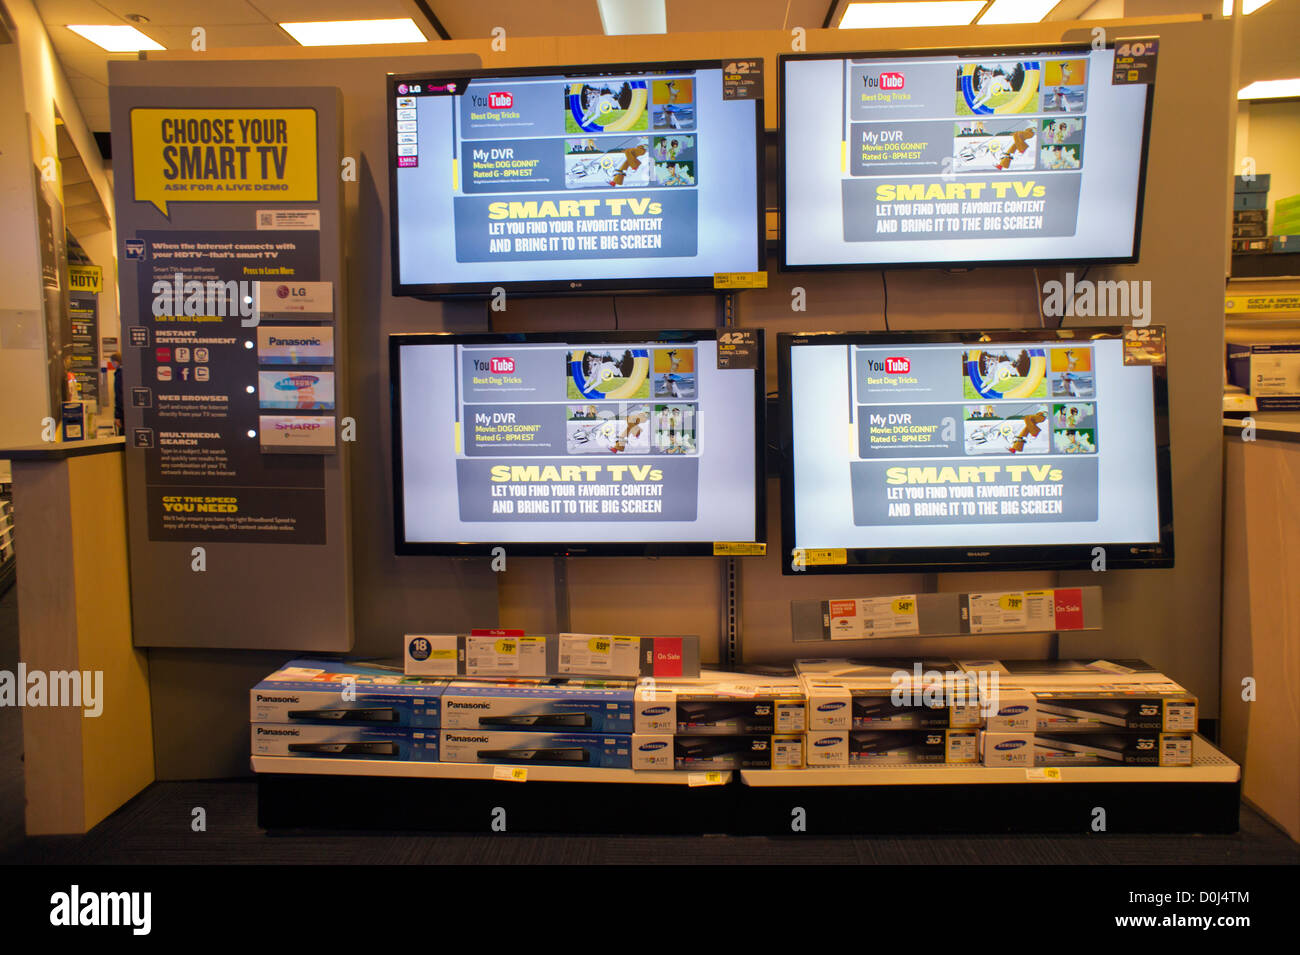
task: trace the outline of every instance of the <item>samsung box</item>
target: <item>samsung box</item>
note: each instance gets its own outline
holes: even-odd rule
[[[532,731],[443,729],[440,739],[440,757],[442,762],[553,765],[598,768],[631,768],[631,736],[627,734],[544,732]]]
[[[441,726],[445,729],[509,730],[560,732],[632,733],[634,728],[633,709],[634,686],[630,684],[577,680],[560,683],[455,681],[445,688],[441,697]]]
[[[806,727],[806,709],[803,685],[798,679],[704,670],[699,680],[641,682],[635,689],[635,731],[639,733],[673,733],[692,736],[802,733]]]
[[[1131,732],[1004,733],[986,731],[980,735],[981,763],[990,767],[1137,766],[1188,766],[1192,764],[1193,741],[1191,733]]]
[[[294,660],[259,683],[250,692],[250,721],[254,723],[324,723],[437,728],[440,722],[440,698],[447,680],[406,676],[389,668],[303,658]]]
[[[801,734],[687,735],[637,733],[632,737],[634,769],[696,771],[759,769],[803,769],[804,738]]]
[[[254,723],[251,727],[253,756],[274,756],[394,760],[399,761],[437,761],[439,757],[438,731],[406,727]]]
[[[879,730],[811,731],[806,734],[805,757],[808,768],[846,768],[897,765],[930,764],[973,764],[979,762],[978,729],[932,729],[928,730]]]
[[[1033,695],[1034,729],[1039,732],[1106,731],[1135,731],[1177,733],[1193,733],[1197,730],[1198,704],[1196,696],[1140,660],[1086,663],[1079,661],[963,661],[965,666],[1000,667],[999,707],[1005,697],[1009,708],[1024,702],[1023,692]],[[1009,729],[1020,724],[994,720],[988,729]]]
[[[803,677],[808,703],[808,724],[810,730],[849,729],[889,729],[978,728],[982,723],[978,690],[958,694],[944,684],[907,683],[900,685],[872,679],[827,679]]]

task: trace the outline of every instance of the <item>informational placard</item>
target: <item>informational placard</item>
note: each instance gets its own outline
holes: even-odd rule
[[[79,398],[84,401],[99,401],[98,354],[97,350],[98,330],[98,296],[94,290],[85,290],[77,288],[76,269],[70,268],[70,282],[72,286],[68,296],[71,339],[68,355],[69,369],[76,379]]]
[[[345,369],[335,349],[341,319],[338,160],[339,96],[329,89],[156,89],[135,85],[113,90],[113,126],[124,142],[116,185],[120,275],[128,489],[136,643],[146,645],[345,650],[351,642],[347,563],[346,503],[337,445]],[[275,622],[239,608],[278,606]]]

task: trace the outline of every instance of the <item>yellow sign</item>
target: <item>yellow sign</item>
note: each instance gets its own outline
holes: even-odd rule
[[[717,289],[768,288],[768,272],[749,272],[715,273],[713,287]]]
[[[89,292],[99,294],[103,289],[103,267],[91,265],[69,265],[69,286],[71,291]]]
[[[219,108],[138,108],[131,111],[132,162],[135,200],[153,203],[165,216],[172,201],[205,202],[257,201],[286,202],[318,200],[316,110],[308,108],[223,109]]]
[[[713,542],[713,556],[766,556],[766,543],[738,542]]]
[[[1230,295],[1225,296],[1225,313],[1232,314],[1272,312],[1300,312],[1300,292],[1278,294]]]
[[[842,565],[847,563],[847,549],[802,549],[794,551],[793,567],[829,565]]]

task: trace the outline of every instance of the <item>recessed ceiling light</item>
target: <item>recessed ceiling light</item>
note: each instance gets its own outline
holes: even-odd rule
[[[1268,3],[1271,0],[1243,0],[1242,6],[1243,10],[1243,15],[1249,15]],[[1222,9],[1222,15],[1229,18],[1233,12],[1233,0],[1223,0]]]
[[[918,0],[918,2],[855,2],[848,5],[839,24],[840,29],[968,25],[985,5],[983,0]]]
[[[1300,78],[1289,79],[1257,81],[1239,90],[1237,97],[1240,100],[1247,100],[1300,97]]]
[[[144,50],[164,50],[163,46],[132,26],[122,25],[67,25],[68,29],[109,52],[136,52]]]
[[[427,38],[411,18],[340,21],[286,22],[278,24],[302,46],[360,45],[427,42]]]
[[[979,19],[979,24],[997,24],[1034,23],[1042,21],[1061,0],[995,0],[990,8]]]

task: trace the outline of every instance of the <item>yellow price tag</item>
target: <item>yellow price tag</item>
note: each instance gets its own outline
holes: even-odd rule
[[[1024,598],[1022,594],[1006,594],[1001,597],[999,601],[1001,607],[1006,610],[1021,610]]]
[[[611,641],[606,638],[591,638],[588,643],[589,652],[603,654],[609,654],[611,647]]]
[[[515,655],[518,649],[518,645],[516,641],[512,639],[500,639],[495,642],[495,650],[498,654],[507,655]]]
[[[692,773],[688,775],[688,786],[693,787],[715,785],[721,785],[724,780],[723,773],[719,771],[712,771],[703,773]]]
[[[794,552],[794,566],[842,565],[847,563],[847,549],[801,549]]]
[[[900,598],[892,602],[892,610],[895,615],[912,615],[916,610],[916,600],[909,598]]]
[[[766,543],[738,542],[713,542],[713,556],[766,556]]]
[[[1062,775],[1059,767],[1047,767],[1045,768],[1036,768],[1026,770],[1026,776],[1027,780],[1036,781],[1049,781],[1058,782],[1062,780]]]
[[[714,289],[768,288],[768,276],[766,271],[760,272],[749,272],[715,273],[714,278]]]
[[[500,781],[521,782],[526,782],[528,773],[527,767],[517,766],[495,766],[493,773],[493,778]]]

